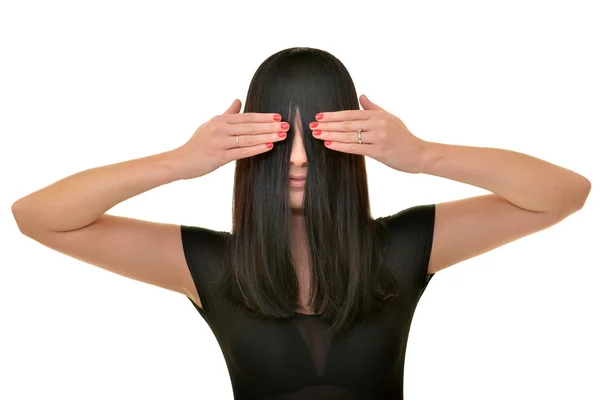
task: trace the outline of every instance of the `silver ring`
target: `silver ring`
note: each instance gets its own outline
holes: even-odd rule
[[[361,133],[361,129],[357,129],[358,140],[359,144],[363,144],[362,141]]]
[[[236,135],[236,148],[239,148],[239,135]]]

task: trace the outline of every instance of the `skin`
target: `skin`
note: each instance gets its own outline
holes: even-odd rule
[[[299,282],[300,302],[305,306],[297,312],[308,313],[313,313],[305,307],[308,302],[308,291],[307,284],[309,280],[308,265],[308,257],[306,243],[306,234],[304,229],[302,205],[304,192],[304,188],[294,188],[290,187],[290,205],[292,209],[293,238],[293,248],[295,267]],[[293,144],[290,159],[290,175],[307,175],[307,158],[302,139],[301,132],[294,131],[291,138],[288,134],[288,139],[293,139]],[[298,116],[295,123],[297,127],[301,126]]]
[[[307,158],[302,139],[301,132],[292,132],[292,138],[290,138],[288,134],[288,139],[292,139],[293,141],[292,149],[290,159],[290,175],[307,175]],[[290,187],[290,202],[292,210],[294,225],[298,225],[298,228],[301,228],[302,214],[303,216],[302,204],[304,188],[294,188]],[[296,126],[301,126],[299,122],[299,117],[297,117]]]

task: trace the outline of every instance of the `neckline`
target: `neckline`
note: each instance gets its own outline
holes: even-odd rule
[[[320,314],[307,314],[295,312],[294,314],[297,315],[301,316],[314,317],[320,316]]]

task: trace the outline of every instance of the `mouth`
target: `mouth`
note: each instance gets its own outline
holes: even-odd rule
[[[305,179],[304,177],[300,178],[290,177],[290,186],[293,187],[303,187],[305,184]]]

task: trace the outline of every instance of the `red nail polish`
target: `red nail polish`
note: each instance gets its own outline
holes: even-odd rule
[[[269,143],[265,146],[270,149],[273,147],[273,143]]]
[[[318,122],[312,122],[309,124],[310,128],[316,128],[318,126]]]
[[[331,141],[327,140],[323,143],[328,146],[331,145]]]
[[[313,133],[316,137],[317,136],[321,134],[321,130],[314,130]]]
[[[281,125],[281,129],[286,130],[290,129],[289,128],[289,124],[286,122],[282,122]]]
[[[281,121],[282,117],[278,114],[275,114],[274,116],[274,120],[278,122]]]
[[[316,115],[316,119],[319,120],[321,120],[323,118],[323,114],[320,113]]]

